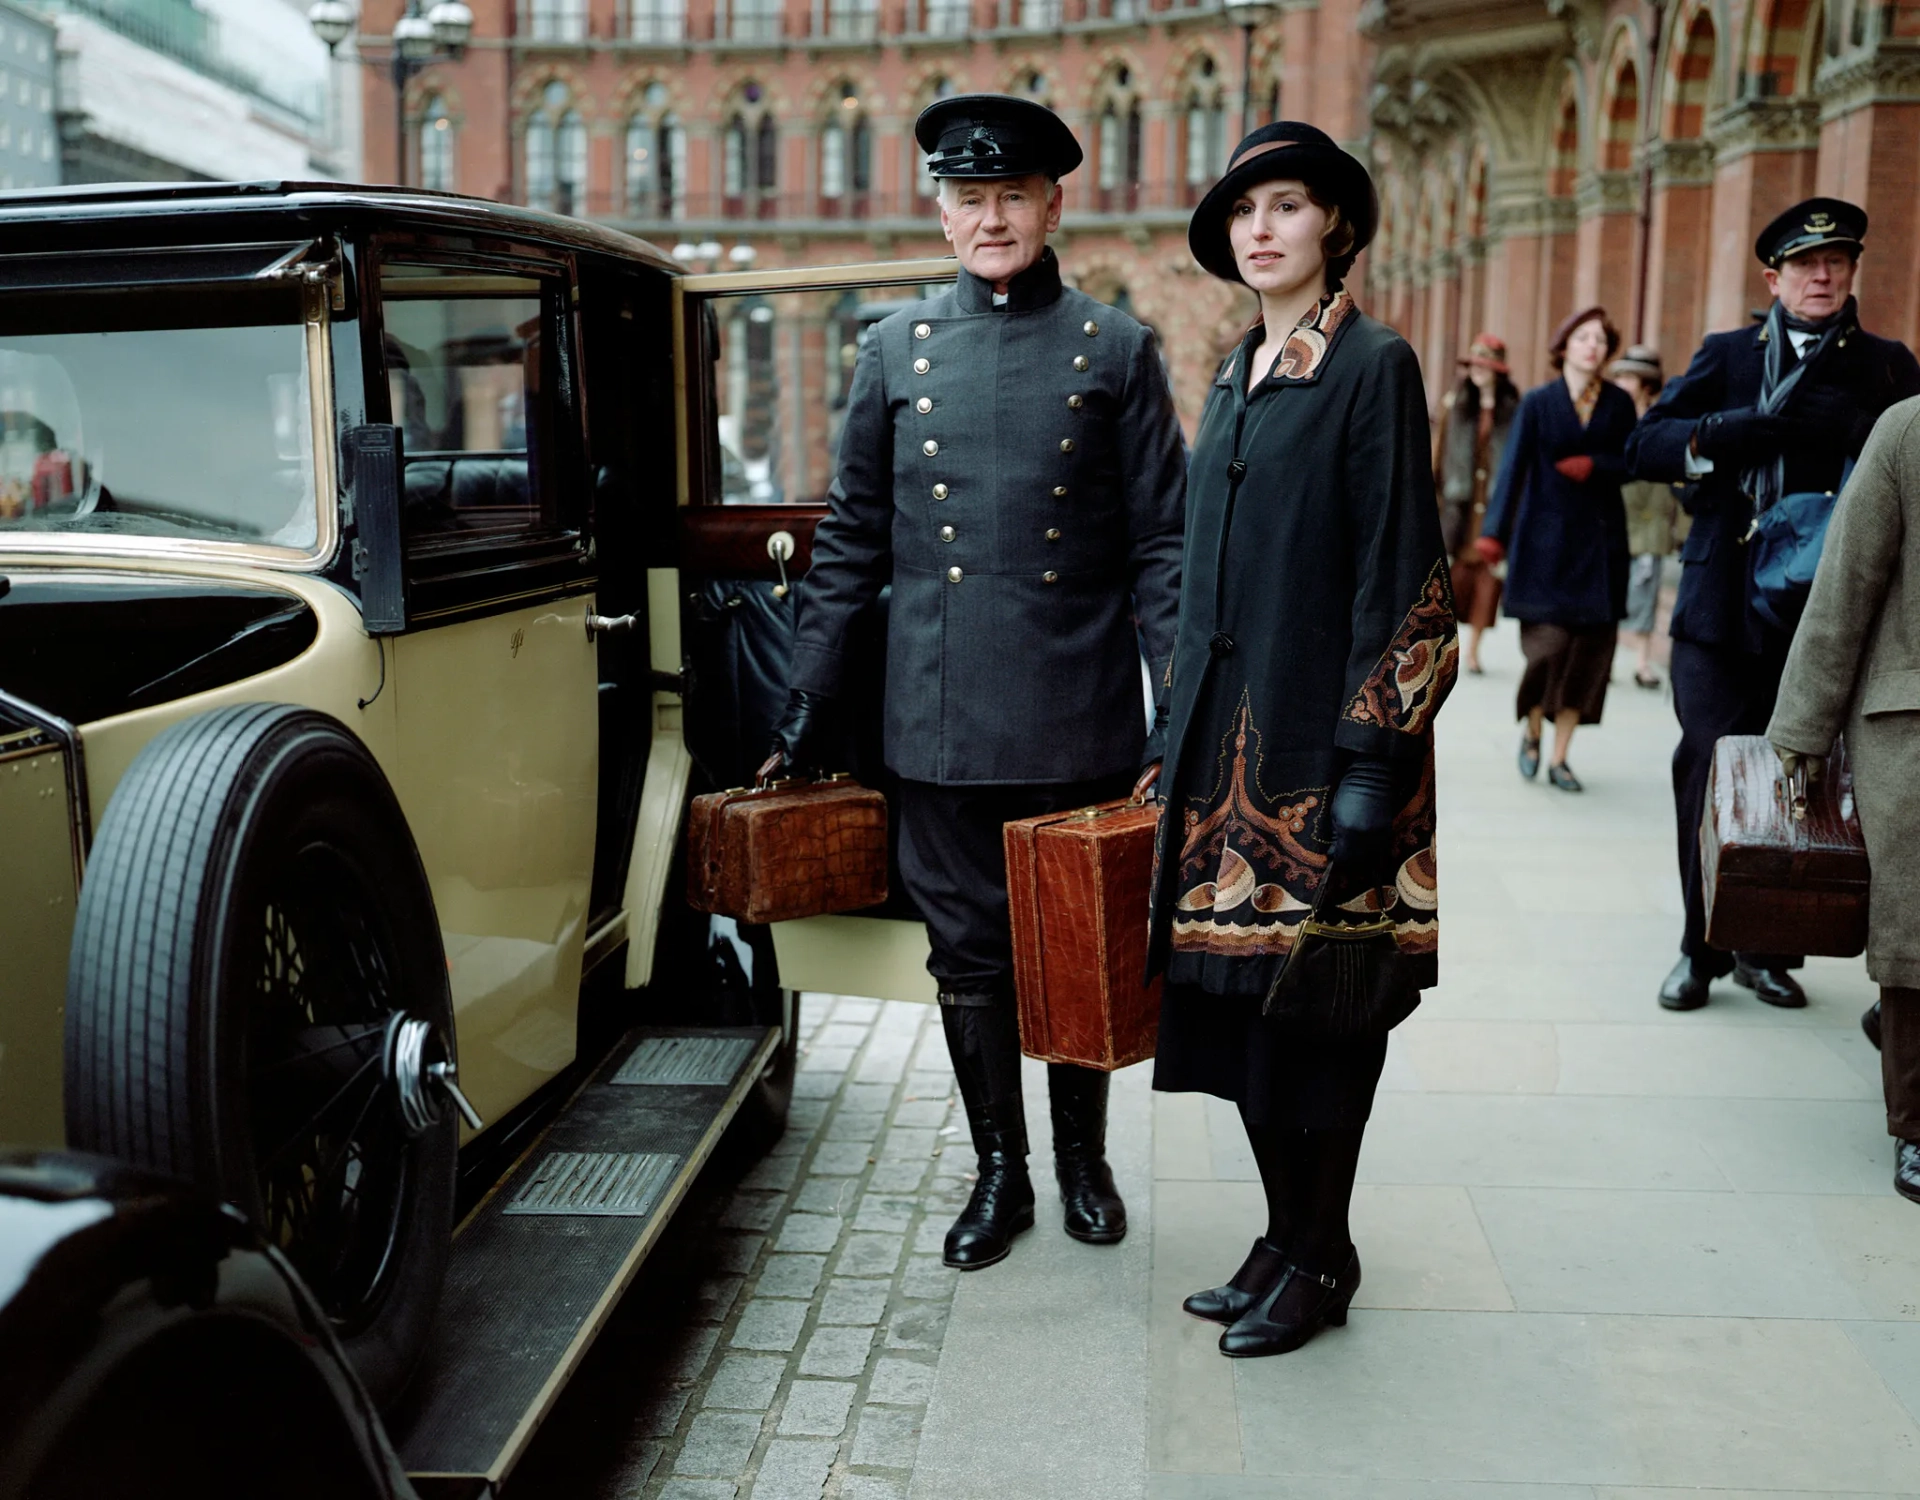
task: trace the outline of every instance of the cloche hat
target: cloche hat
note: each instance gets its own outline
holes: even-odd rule
[[[1335,205],[1355,237],[1348,261],[1370,242],[1378,223],[1378,200],[1367,167],[1316,127],[1297,121],[1277,121],[1250,132],[1235,149],[1226,172],[1205,194],[1190,220],[1188,235],[1190,250],[1201,266],[1213,275],[1232,282],[1242,281],[1230,244],[1227,221],[1233,204],[1242,193],[1262,182],[1287,179],[1302,181],[1319,200]]]

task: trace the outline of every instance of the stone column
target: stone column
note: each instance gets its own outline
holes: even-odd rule
[[[1813,193],[1817,162],[1819,104],[1812,100],[1747,99],[1719,112],[1708,124],[1707,137],[1713,146],[1714,162],[1706,320],[1709,330],[1742,327],[1751,308],[1765,306],[1770,299],[1752,245],[1760,230],[1781,211]]]
[[[1590,171],[1582,174],[1574,186],[1578,218],[1572,306],[1604,305],[1618,328],[1631,330],[1635,317],[1639,192],[1639,174],[1631,171]]]
[[[1865,324],[1872,331],[1913,344],[1920,339],[1920,275],[1915,266],[1920,239],[1920,44],[1920,40],[1879,41],[1869,53],[1826,65],[1815,80],[1820,107],[1820,144],[1816,192],[1855,201],[1867,210],[1870,220],[1867,246],[1856,287]]]
[[[1646,327],[1669,369],[1682,370],[1706,330],[1706,284],[1709,268],[1708,229],[1712,190],[1713,147],[1703,139],[1657,141],[1647,148],[1653,175],[1652,219],[1650,228]]]

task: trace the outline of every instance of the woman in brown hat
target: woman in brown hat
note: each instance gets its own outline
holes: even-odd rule
[[[1464,378],[1444,396],[1434,458],[1435,483],[1440,497],[1443,540],[1452,563],[1452,583],[1461,623],[1467,627],[1464,661],[1467,672],[1481,674],[1480,644],[1483,633],[1496,622],[1502,587],[1492,568],[1481,558],[1475,543],[1483,523],[1492,477],[1497,473],[1521,395],[1509,377],[1505,342],[1488,332],[1475,337],[1468,353],[1457,362],[1466,369]]]
[[[1583,790],[1566,759],[1576,725],[1600,723],[1626,597],[1628,557],[1621,484],[1625,476],[1624,446],[1638,416],[1627,394],[1602,379],[1601,370],[1619,348],[1619,335],[1603,307],[1577,311],[1557,329],[1550,348],[1556,378],[1524,395],[1477,545],[1490,564],[1509,557],[1505,612],[1522,622],[1521,643],[1526,662],[1517,697],[1517,716],[1525,723],[1518,757],[1521,774],[1531,780],[1539,771],[1543,719],[1551,719],[1556,730],[1548,781],[1563,792]]]
[[[1388,1034],[1438,978],[1433,720],[1453,681],[1457,652],[1447,565],[1432,488],[1427,410],[1417,358],[1398,333],[1360,312],[1342,280],[1378,220],[1372,183],[1363,165],[1310,125],[1280,121],[1250,133],[1192,217],[1188,242],[1206,271],[1258,294],[1262,316],[1222,363],[1202,414],[1189,469],[1186,535],[1151,922],[1150,966],[1166,975],[1154,1087],[1211,1094],[1238,1105],[1266,1193],[1266,1230],[1230,1281],[1187,1298],[1187,1312],[1226,1325],[1219,1346],[1229,1357],[1284,1354],[1346,1316],[1361,1274],[1347,1219],[1363,1131],[1386,1056]],[[1365,962],[1380,980],[1357,997],[1344,982]],[[1369,949],[1333,945],[1326,923]]]

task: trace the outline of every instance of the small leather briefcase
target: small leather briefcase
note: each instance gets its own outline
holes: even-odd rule
[[[687,829],[689,902],[697,909],[757,924],[857,910],[884,902],[888,893],[887,811],[884,796],[841,775],[821,781],[779,781],[695,797]]]
[[[1760,736],[1728,736],[1717,741],[1700,830],[1703,886],[1709,944],[1724,950],[1851,957],[1865,950],[1870,870],[1854,804],[1851,774],[1843,743],[1837,743],[1822,776],[1809,780],[1802,771],[1790,783],[1771,744]]]
[[[1032,1057],[1111,1071],[1152,1056],[1157,1039],[1161,982],[1145,983],[1150,881],[1160,805],[1145,803],[1145,779],[1132,798],[1008,823],[1004,828],[1019,1021],[1023,1052]]]

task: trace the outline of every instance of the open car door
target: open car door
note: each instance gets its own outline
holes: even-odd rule
[[[682,643],[690,679],[685,728],[695,792],[746,785],[768,753],[772,729],[786,703],[794,626],[793,585],[810,567],[814,529],[825,515],[857,352],[875,323],[954,278],[955,261],[939,259],[807,269],[692,275],[676,280],[675,361],[679,384],[679,589]],[[924,928],[902,894],[895,865],[890,903],[874,912],[773,924],[770,931],[783,987],[933,1002]],[[848,686],[848,733],[839,768],[893,796],[880,745],[886,599],[882,596],[849,643],[858,666]]]

